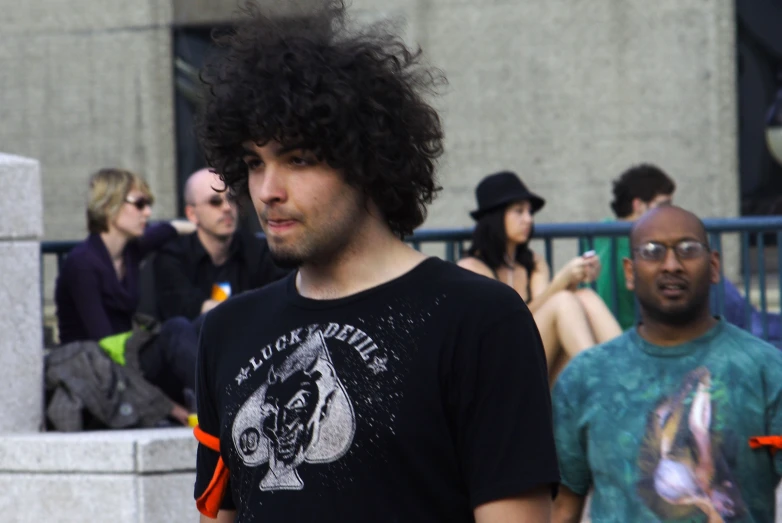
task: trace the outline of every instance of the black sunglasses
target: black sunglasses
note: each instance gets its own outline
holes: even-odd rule
[[[135,199],[125,198],[125,202],[135,206],[139,211],[143,211],[147,206],[151,207],[153,202],[152,198],[143,197]]]
[[[205,202],[209,205],[213,207],[221,207],[223,204],[227,199],[219,195],[214,195]]]

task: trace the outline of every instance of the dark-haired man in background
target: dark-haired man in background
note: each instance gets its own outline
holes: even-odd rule
[[[664,204],[671,204],[676,185],[673,180],[658,167],[650,164],[640,164],[627,169],[613,183],[613,200],[610,205],[618,221],[634,222],[648,211]],[[632,327],[636,321],[635,300],[633,293],[626,288],[622,260],[630,255],[629,239],[625,236],[615,237],[616,250],[613,254],[611,248],[612,242],[610,237],[596,237],[594,243],[594,249],[601,261],[603,268],[596,281],[596,291],[609,307],[613,302],[613,289],[616,288],[616,306],[615,315],[622,329],[626,330]],[[611,270],[611,254],[615,257],[615,271]]]
[[[672,202],[676,186],[672,178],[658,166],[651,164],[640,164],[627,169],[613,183],[613,199],[611,206],[618,221],[634,222],[650,210]],[[613,301],[613,286],[616,288],[617,307],[616,316],[623,330],[631,328],[636,322],[636,309],[634,295],[626,286],[623,270],[623,259],[631,256],[629,241],[625,235],[614,239],[616,248],[614,252],[616,268],[615,273],[610,270],[610,260],[612,255],[611,238],[603,237],[595,238],[594,247],[604,266],[609,268],[601,272],[596,282],[597,292],[610,307]],[[762,313],[743,297],[733,282],[725,278],[719,283],[723,288],[723,315],[728,322],[750,331],[757,336],[764,336],[764,319],[766,323],[767,340],[779,345],[782,336],[782,322],[778,313]]]

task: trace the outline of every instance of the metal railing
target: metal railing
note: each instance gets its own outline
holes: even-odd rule
[[[765,261],[766,243],[770,234],[775,239],[777,255],[776,268],[777,276],[782,274],[782,217],[753,217],[708,219],[704,221],[712,248],[722,253],[723,247],[723,234],[736,234],[740,235],[740,257],[745,300],[749,302],[752,286],[752,275],[756,274],[759,293],[759,308],[763,316],[763,337],[768,338],[768,326],[765,314],[768,310],[768,278]],[[577,240],[580,245],[579,251],[593,249],[595,237],[610,237],[612,254],[617,250],[617,238],[628,235],[631,226],[630,222],[601,222],[597,223],[577,222],[573,223],[539,223],[535,225],[535,240],[543,243],[544,257],[553,273],[554,259],[554,240],[561,239]],[[471,238],[472,228],[457,229],[436,229],[420,230],[405,240],[419,250],[426,244],[441,244],[441,257],[449,261],[456,261],[463,256]],[[69,251],[78,242],[72,241],[50,241],[41,243],[41,256],[56,256],[58,272]],[[724,310],[725,297],[723,285],[716,285],[712,294],[713,309],[719,314]],[[612,295],[607,305],[616,315],[618,299],[617,282],[612,278]],[[616,273],[618,260],[616,255],[612,255],[609,260],[603,260],[603,269]],[[751,255],[753,239],[756,251],[756,272],[752,268]],[[750,324],[751,309],[747,305],[745,309],[746,325]],[[782,277],[778,277],[778,295],[782,297]]]

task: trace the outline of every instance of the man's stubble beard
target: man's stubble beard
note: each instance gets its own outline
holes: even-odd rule
[[[338,222],[319,231],[308,231],[297,245],[275,247],[274,241],[268,241],[269,248],[272,259],[278,267],[288,269],[297,269],[303,265],[320,266],[331,264],[346,252],[356,236],[350,232],[356,229],[350,225],[358,221],[358,213],[348,213],[348,216],[342,216]]]
[[[647,301],[639,298],[639,303],[649,317],[660,324],[678,327],[684,327],[694,322],[703,314],[703,310],[709,308],[710,300],[709,286],[705,290],[696,294],[687,306],[677,310],[664,310],[651,300]]]

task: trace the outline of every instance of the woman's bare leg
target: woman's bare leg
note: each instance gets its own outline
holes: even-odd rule
[[[622,332],[621,328],[614,316],[601,298],[591,289],[580,289],[574,293],[583,308],[596,341],[600,343],[610,340],[620,335]]]
[[[581,351],[595,345],[595,339],[590,328],[589,322],[579,301],[572,292],[562,291],[550,297],[533,315],[543,342],[551,382],[568,361]]]

